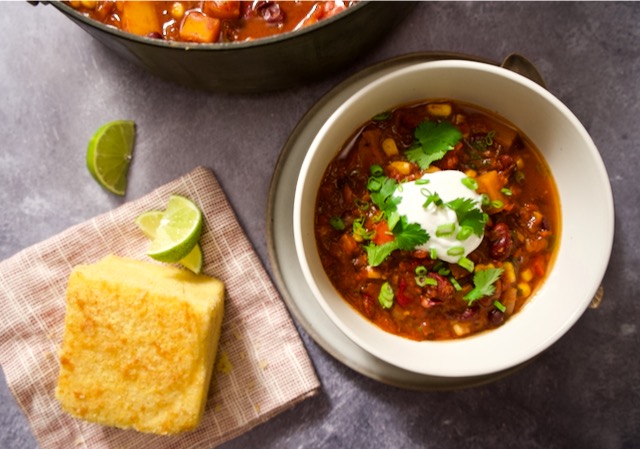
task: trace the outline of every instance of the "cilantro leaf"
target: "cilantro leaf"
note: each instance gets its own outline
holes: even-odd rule
[[[474,288],[465,295],[463,299],[467,300],[469,305],[481,298],[487,296],[492,296],[495,292],[495,282],[499,279],[503,272],[503,268],[489,268],[477,271],[473,278]]]
[[[427,242],[430,237],[427,231],[422,228],[418,223],[407,223],[406,217],[402,216],[399,225],[396,225],[393,232],[398,249],[409,251]]]
[[[367,253],[368,264],[373,267],[380,265],[393,251],[397,249],[397,243],[394,239],[394,241],[388,242],[381,245],[377,245],[370,243],[364,247]]]
[[[420,123],[414,132],[414,136],[418,143],[404,153],[409,161],[416,163],[423,170],[428,168],[432,162],[442,159],[447,152],[453,149],[460,140],[462,136],[461,131],[451,123],[447,122],[436,122],[427,120]]]
[[[364,247],[367,253],[368,264],[373,267],[380,265],[394,250],[403,250],[410,251],[427,242],[430,238],[429,234],[416,223],[407,223],[406,216],[401,216],[399,221],[393,229],[394,240],[381,245],[377,245],[370,243]]]
[[[473,233],[480,237],[483,235],[484,229],[487,221],[487,217],[483,211],[479,209],[477,205],[472,199],[466,198],[458,198],[447,203],[446,206],[455,211],[460,227],[466,226],[472,229]]]
[[[400,197],[394,197],[393,194],[394,194],[398,184],[396,180],[385,176],[378,176],[372,179],[377,182],[373,183],[370,181],[369,185],[374,185],[376,190],[371,190],[371,199],[374,204],[388,216],[392,212],[396,210],[397,206],[401,199]]]

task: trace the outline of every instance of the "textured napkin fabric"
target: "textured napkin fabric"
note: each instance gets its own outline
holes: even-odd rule
[[[154,449],[209,448],[235,437],[318,391],[319,382],[299,336],[278,293],[240,226],[222,190],[211,172],[201,167],[137,200],[71,228],[0,263],[0,361],[10,389],[29,420],[41,448],[150,448]],[[59,367],[57,353],[61,343],[65,310],[65,294],[68,277],[74,265],[94,262],[109,254],[148,260],[145,255],[148,240],[133,222],[143,211],[164,209],[170,194],[180,194],[193,200],[202,209],[205,219],[201,243],[205,259],[204,273],[222,279],[226,288],[225,314],[221,339],[205,414],[201,425],[194,431],[174,436],[158,436],[106,427],[77,420],[63,412],[54,396]]]

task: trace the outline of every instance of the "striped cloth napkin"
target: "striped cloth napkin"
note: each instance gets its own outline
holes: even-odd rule
[[[218,182],[209,170],[199,167],[190,173],[136,200],[74,227],[31,247],[0,263],[0,361],[9,387],[26,415],[41,448],[105,448],[126,447],[162,449],[200,448],[213,447],[241,434],[317,392],[320,384],[300,338],[276,289],[239,224]],[[171,193],[191,198],[201,209],[205,218],[201,244],[205,259],[204,273],[221,279],[225,284],[227,294],[222,334],[211,388],[203,421],[196,431],[174,436],[158,436],[106,427],[77,420],[63,412],[54,396],[59,367],[57,353],[62,339],[66,285],[71,269],[78,264],[93,263],[109,253],[144,260],[148,240],[134,223],[135,217],[147,210],[163,210]]]

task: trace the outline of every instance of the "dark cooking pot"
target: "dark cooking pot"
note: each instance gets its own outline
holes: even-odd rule
[[[171,42],[130,34],[87,18],[66,4],[59,2],[50,3],[95,38],[124,58],[161,77],[190,87],[214,91],[239,92],[259,92],[285,88],[315,80],[336,70],[363,55],[391,31],[409,12],[414,2],[382,1],[370,1],[355,4],[343,12],[300,30],[249,42],[198,44]]]

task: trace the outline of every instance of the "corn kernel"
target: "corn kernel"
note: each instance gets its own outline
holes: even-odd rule
[[[428,173],[432,173],[436,172],[441,171],[441,169],[433,165],[432,165],[426,169],[425,172]]]
[[[180,2],[174,2],[171,7],[170,12],[171,16],[175,19],[177,20],[181,19],[184,15],[185,14],[185,10],[184,5]]]
[[[526,298],[530,296],[531,292],[531,288],[529,284],[525,282],[521,282],[517,285],[520,296]]]
[[[397,171],[399,173],[403,175],[407,175],[410,174],[411,170],[411,163],[410,163],[406,161],[395,161],[391,163],[390,162],[390,167]]]
[[[469,169],[465,171],[466,176],[472,178],[473,178],[477,177],[477,173],[476,171],[472,169]]]
[[[452,107],[450,103],[433,103],[427,105],[427,110],[430,115],[438,117],[448,117],[452,112]]]
[[[73,0],[69,1],[70,6],[74,8],[79,8],[81,5],[81,1],[79,0]]]
[[[522,281],[528,282],[532,280],[533,278],[533,273],[531,269],[527,268],[520,273],[520,277]]]
[[[504,274],[504,278],[507,283],[512,284],[516,282],[516,276],[514,267],[512,263],[510,262],[506,262],[504,263],[503,264]]]
[[[382,277],[381,273],[377,270],[371,267],[367,267],[367,278],[372,279],[379,279]]]
[[[516,160],[516,165],[519,171],[523,169],[525,164],[524,163],[524,159],[523,161],[522,157],[517,157]]]
[[[390,157],[398,154],[398,150],[397,146],[395,142],[392,138],[387,138],[383,140],[382,144],[382,148],[386,155]]]
[[[452,327],[457,336],[463,336],[469,333],[470,331],[469,327],[467,325],[463,325],[459,323],[455,323]]]
[[[97,2],[96,0],[82,0],[79,2],[83,5],[82,6],[88,9],[95,9]]]

